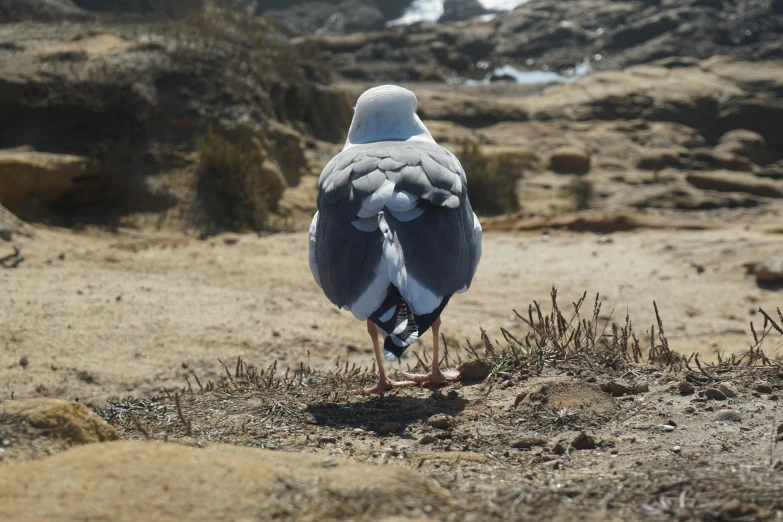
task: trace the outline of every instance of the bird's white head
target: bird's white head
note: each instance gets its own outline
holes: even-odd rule
[[[384,141],[426,141],[434,143],[433,138],[416,113],[417,105],[417,99],[414,93],[404,88],[392,85],[384,85],[367,90],[358,99],[346,144],[345,149],[356,145]]]

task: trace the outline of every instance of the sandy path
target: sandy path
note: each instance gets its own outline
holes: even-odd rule
[[[306,257],[306,234],[223,236],[204,241],[126,232],[116,235],[38,229],[38,239],[21,241],[27,259],[17,270],[0,269],[0,397],[48,395],[99,404],[109,396],[152,393],[164,386],[183,385],[183,374],[194,370],[202,380],[219,378],[223,371],[216,359],[230,361],[240,355],[252,363],[266,365],[277,359],[282,367],[308,361],[313,366],[331,366],[338,358],[370,366],[372,359],[364,325],[329,304],[311,278]],[[547,304],[550,287],[557,284],[564,309],[585,290],[602,292],[604,316],[616,307],[614,318],[621,322],[628,307],[639,335],[653,323],[652,300],[658,301],[673,348],[685,352],[741,351],[747,347],[752,309],[761,306],[771,311],[781,304],[781,292],[759,289],[741,265],[779,252],[780,234],[763,233],[763,227],[736,224],[716,231],[642,231],[612,234],[610,242],[599,242],[601,236],[554,231],[546,241],[540,233],[493,233],[484,235],[484,258],[470,292],[455,297],[444,316],[444,332],[449,339],[478,341],[480,325],[499,337],[499,327],[520,328],[511,318],[513,307],[522,312],[533,299]],[[29,364],[25,367],[19,363],[24,356]]]

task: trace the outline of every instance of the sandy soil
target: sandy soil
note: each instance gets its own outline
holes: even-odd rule
[[[277,360],[282,368],[303,362],[315,368],[331,368],[339,359],[370,368],[373,360],[364,325],[329,303],[312,280],[306,258],[306,234],[224,235],[205,240],[122,229],[117,235],[90,229],[78,232],[36,226],[36,238],[17,241],[27,259],[17,269],[0,269],[3,305],[0,312],[0,398],[46,396],[79,400],[99,407],[109,397],[150,395],[165,387],[182,386],[184,374],[195,372],[201,379],[216,379],[224,371],[217,359],[230,360],[240,356],[261,366]],[[641,230],[603,235],[552,230],[485,234],[483,260],[471,291],[455,297],[445,313],[443,331],[452,346],[480,345],[480,327],[499,338],[501,326],[515,333],[525,333],[512,308],[524,314],[531,301],[546,302],[554,284],[563,303],[575,301],[586,290],[591,297],[601,291],[603,316],[622,322],[630,311],[637,332],[643,333],[654,321],[653,301],[657,301],[672,348],[683,353],[698,351],[707,356],[746,351],[750,339],[749,320],[760,324],[757,307],[773,310],[780,305],[780,292],[759,287],[742,265],[779,253],[780,234],[774,231],[777,216],[744,214],[717,222],[718,227],[707,231]],[[410,352],[430,346],[429,335]],[[411,353],[402,361],[403,367],[416,361]]]

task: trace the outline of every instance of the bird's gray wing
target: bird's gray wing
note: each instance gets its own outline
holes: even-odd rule
[[[352,147],[338,154],[325,168],[319,180],[318,208],[311,248],[314,260],[313,272],[328,298],[339,306],[350,309],[358,318],[367,318],[381,306],[390,283],[395,285],[416,314],[430,313],[438,307],[444,297],[468,288],[474,275],[480,254],[481,231],[467,197],[465,173],[454,155],[438,145],[422,142],[380,142]]]

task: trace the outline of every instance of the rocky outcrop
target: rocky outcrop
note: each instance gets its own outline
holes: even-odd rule
[[[38,519],[81,520],[98,518],[121,521],[148,520],[266,520],[271,519],[321,521],[384,519],[396,515],[409,519],[424,513],[442,518],[453,501],[451,495],[428,477],[403,467],[361,464],[344,458],[222,445],[200,448],[156,442],[116,442],[78,448],[36,461],[6,466],[0,476],[0,517],[4,520],[29,520]]]
[[[177,23],[185,35],[180,43],[154,33],[132,37],[93,25],[93,29],[76,26],[41,25],[34,31],[8,32],[18,37],[0,51],[0,150],[26,147],[26,152],[0,153],[0,202],[14,203],[35,198],[40,202],[80,206],[86,203],[111,203],[111,209],[142,208],[158,209],[172,204],[170,192],[151,193],[159,183],[150,183],[151,176],[194,164],[195,144],[211,131],[236,144],[257,144],[286,186],[295,186],[308,167],[304,152],[313,139],[340,141],[351,117],[351,100],[341,91],[330,86],[330,69],[295,50],[286,32],[262,18],[247,19],[233,12],[209,10]]]
[[[32,151],[0,151],[0,200],[9,204],[17,204],[30,200],[35,200],[49,204],[60,202],[65,198],[69,199],[74,203],[89,201],[100,197],[101,191],[105,189],[107,180],[95,162],[83,156],[43,153]]]
[[[70,18],[83,18],[88,14],[81,9],[71,0],[0,0],[0,22],[8,22],[34,19],[45,20],[57,20],[65,17]]]
[[[11,400],[0,403],[0,416],[10,423],[23,423],[36,430],[45,436],[59,438],[75,444],[85,444],[118,440],[119,436],[115,429],[83,405],[79,403],[59,400],[38,398],[38,399]]]
[[[353,35],[356,44],[348,48],[333,49],[328,57],[337,70],[347,77],[377,81],[416,80],[415,68],[428,68],[446,79],[454,75],[471,75],[479,61],[498,64],[510,62],[527,68],[556,70],[566,74],[574,74],[576,65],[583,64],[594,70],[614,70],[667,58],[684,64],[718,55],[726,55],[738,58],[775,60],[783,56],[783,15],[773,1],[751,0],[747,2],[724,2],[685,0],[649,1],[607,1],[581,0],[558,2],[547,0],[531,0],[511,12],[503,13],[488,22],[479,19],[403,29],[382,35],[365,33]]]

